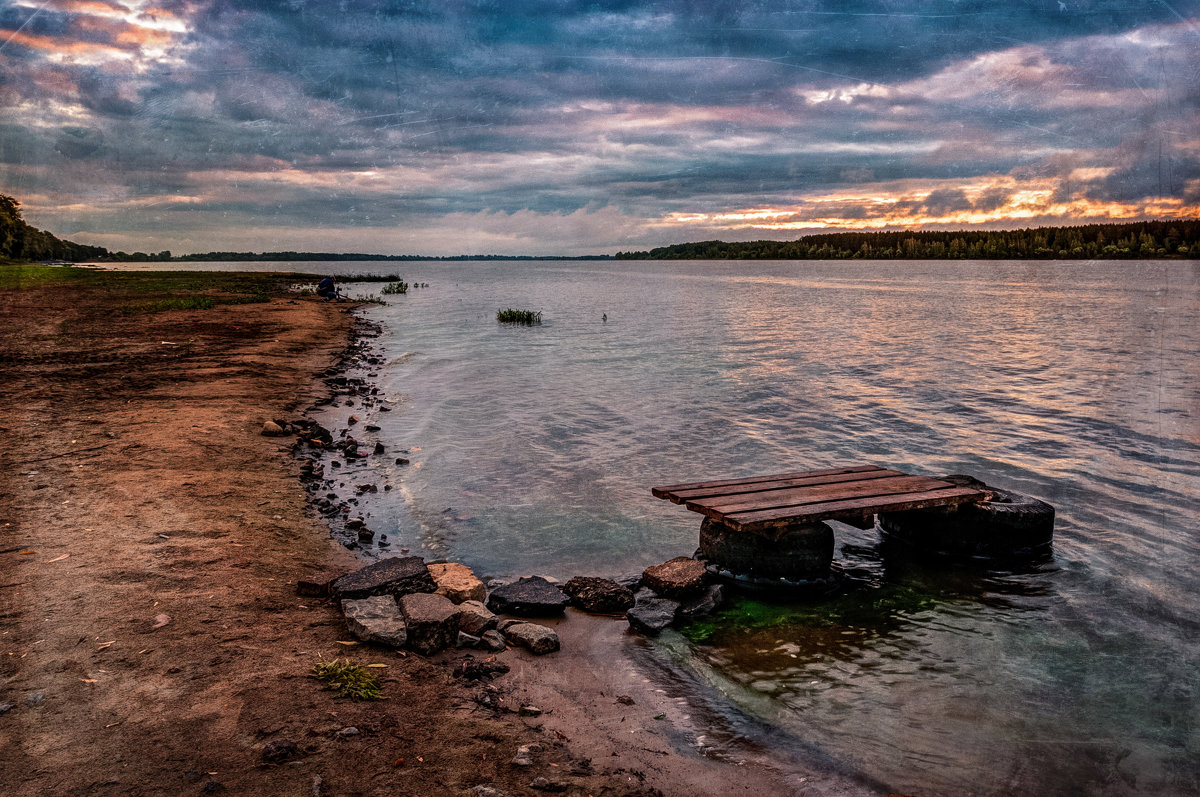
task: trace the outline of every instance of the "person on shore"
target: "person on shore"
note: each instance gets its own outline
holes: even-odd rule
[[[323,297],[327,302],[331,301],[335,298],[340,298],[332,278],[327,276],[317,285],[317,295]]]

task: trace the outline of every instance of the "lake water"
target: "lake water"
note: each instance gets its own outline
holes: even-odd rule
[[[870,463],[929,474],[962,473],[1051,502],[1058,510],[1053,554],[1044,561],[998,566],[913,562],[881,548],[878,533],[835,524],[845,589],[824,600],[740,600],[715,619],[657,639],[652,654],[701,685],[712,713],[780,760],[819,760],[881,789],[917,794],[1195,794],[1200,788],[1200,268],[1195,262],[703,262],[287,263],[287,269],[390,272],[428,285],[363,312],[385,326],[377,383],[395,411],[370,415],[389,449],[409,449],[410,466],[375,466],[395,490],[363,499],[371,526],[416,553],[464,562],[483,575],[624,576],[696,548],[699,516],[650,496],[652,484]],[[542,311],[541,327],[497,325],[496,310],[508,307]]]

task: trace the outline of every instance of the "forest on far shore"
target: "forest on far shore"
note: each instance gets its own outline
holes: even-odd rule
[[[618,252],[616,259],[757,259],[778,260],[801,259],[1120,259],[1176,257],[1200,258],[1200,220],[1175,220],[998,230],[852,232],[807,235],[792,241],[763,240],[747,242],[708,241],[665,246],[646,251]]]
[[[708,241],[678,244],[640,251],[578,257],[479,255],[440,257],[343,253],[281,252],[216,252],[175,256],[169,251],[130,253],[70,242],[25,223],[18,200],[0,193],[0,260],[24,261],[161,262],[211,261],[468,260],[745,259],[785,260],[800,259],[1083,259],[1200,258],[1200,220],[1151,221],[1003,230],[848,232],[807,235],[791,241],[762,240],[747,242]]]

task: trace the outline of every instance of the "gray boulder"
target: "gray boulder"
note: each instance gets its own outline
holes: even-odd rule
[[[535,623],[521,622],[510,625],[505,629],[504,634],[509,640],[524,647],[536,655],[541,655],[559,650],[560,644],[556,633],[551,629]]]
[[[644,634],[651,635],[656,635],[673,623],[680,605],[678,601],[666,598],[647,598],[639,599],[635,606],[627,612],[627,618],[631,627]]]
[[[363,598],[378,595],[404,595],[412,593],[433,593],[436,589],[436,585],[421,557],[388,557],[337,579],[331,584],[331,593],[338,598]]]
[[[459,609],[445,596],[428,593],[412,593],[400,597],[399,604],[407,627],[408,639],[408,647],[424,655],[431,655],[454,645],[457,639]]]
[[[681,620],[690,620],[704,617],[716,611],[725,601],[725,587],[721,584],[712,584],[707,586],[700,595],[686,600],[681,604],[676,616]]]
[[[498,617],[482,603],[474,600],[468,600],[458,604],[459,614],[459,629],[468,634],[478,636],[489,630],[496,628]]]
[[[515,583],[497,587],[488,598],[487,606],[494,612],[526,617],[539,617],[561,615],[569,602],[569,598],[557,587],[542,577],[534,576],[521,579]]]
[[[633,592],[614,581],[602,578],[577,576],[569,580],[562,589],[572,600],[573,605],[586,611],[607,614],[624,612],[633,606],[635,602]]]
[[[342,601],[341,606],[350,632],[361,641],[401,648],[407,643],[407,627],[399,606],[393,597],[386,595],[357,599],[347,599]]]

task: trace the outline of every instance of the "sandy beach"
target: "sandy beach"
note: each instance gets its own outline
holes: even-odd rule
[[[320,377],[336,366],[352,335],[351,306],[277,295],[268,302],[133,315],[114,312],[119,296],[99,290],[30,287],[5,296],[0,328],[4,492],[0,498],[0,608],[4,621],[0,636],[0,775],[9,794],[460,794],[482,785],[510,794],[529,794],[537,777],[572,794],[691,794],[808,793],[816,781],[791,781],[753,762],[705,758],[668,722],[649,719],[669,708],[687,723],[678,701],[649,689],[631,705],[610,692],[637,674],[604,672],[595,644],[625,645],[624,622],[576,615],[563,624],[564,652],[537,659],[514,649],[500,655],[514,670],[489,685],[456,681],[450,670],[466,653],[454,650],[432,658],[346,643],[351,639],[335,606],[296,594],[297,580],[325,569],[351,570],[361,565],[307,506],[288,439],[261,436],[264,420],[297,417],[329,392]],[[339,700],[308,675],[316,662],[337,657],[379,666],[386,702]],[[532,768],[510,764],[519,745],[539,743]],[[509,702],[499,712],[479,705],[485,689]],[[537,700],[543,716],[521,717],[512,704]]]

